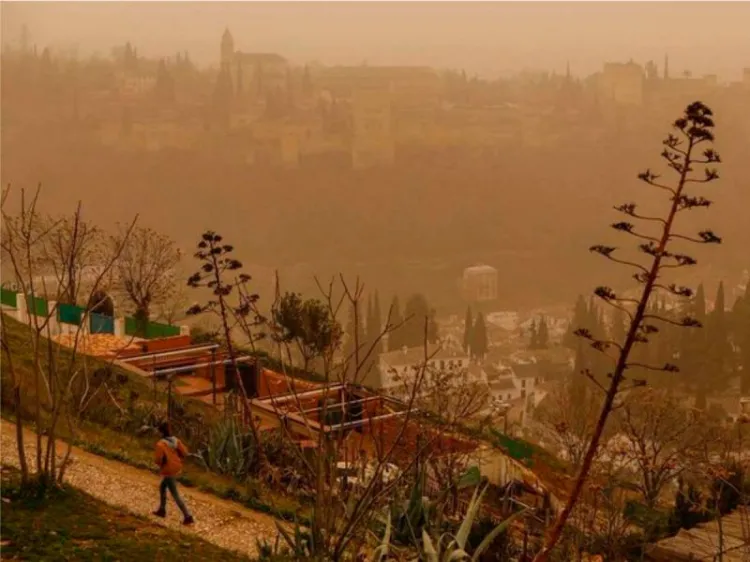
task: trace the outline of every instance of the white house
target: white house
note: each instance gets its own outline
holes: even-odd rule
[[[499,361],[486,368],[488,385],[494,402],[507,405],[510,409],[508,416],[523,425],[530,410],[538,405],[547,393],[540,386],[542,381],[536,362],[530,362],[504,363]]]
[[[470,363],[469,357],[462,349],[438,344],[429,344],[426,351],[424,347],[404,348],[379,355],[379,368],[367,381],[368,385],[375,389],[390,390],[403,385],[403,377],[411,377],[423,367],[443,372],[453,370],[460,370],[469,369]],[[481,377],[479,372],[474,375]]]

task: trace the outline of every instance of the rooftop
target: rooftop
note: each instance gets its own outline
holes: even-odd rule
[[[436,344],[431,344],[427,346],[427,350],[423,347],[404,348],[401,350],[397,350],[384,353],[379,356],[380,360],[389,365],[418,365],[424,362],[426,357],[430,361],[438,360],[467,359],[468,357],[464,352],[451,348],[450,349]]]

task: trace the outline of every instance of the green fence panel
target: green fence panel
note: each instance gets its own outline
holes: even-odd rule
[[[61,323],[76,325],[80,325],[84,313],[84,309],[72,304],[62,303],[58,305],[58,318]]]
[[[145,339],[153,339],[176,336],[180,335],[180,330],[179,326],[174,326],[153,322],[149,322],[146,328]],[[125,334],[131,336],[137,336],[138,329],[137,320],[133,317],[125,317]]]
[[[28,312],[33,314],[39,317],[47,317],[49,313],[48,308],[48,304],[46,300],[40,297],[33,297],[29,294],[26,299]]]
[[[131,336],[135,336],[137,332],[137,323],[135,318],[131,317],[125,317],[125,334]]]
[[[93,334],[114,334],[114,318],[94,313],[90,313],[90,332]]]
[[[180,328],[177,326],[172,326],[153,322],[148,324],[146,332],[146,336],[148,339],[152,339],[177,336],[180,335]]]
[[[8,289],[2,288],[0,291],[0,301],[3,305],[8,306],[13,308],[17,308],[17,293]]]
[[[505,449],[512,458],[519,460],[531,459],[533,455],[533,451],[531,447],[524,443],[515,440],[495,430],[491,433],[493,433],[498,444]]]

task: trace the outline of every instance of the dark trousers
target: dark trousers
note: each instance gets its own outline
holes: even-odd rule
[[[167,497],[167,489],[170,492],[176,504],[183,514],[184,517],[188,517],[191,515],[188,509],[182,499],[177,488],[177,483],[175,477],[171,476],[164,476],[161,482],[159,490],[160,492],[160,510],[165,512]]]

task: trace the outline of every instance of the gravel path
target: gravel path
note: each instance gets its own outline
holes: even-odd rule
[[[256,540],[265,538],[272,542],[277,534],[274,518],[202,492],[180,486],[180,493],[195,517],[196,523],[190,527],[182,527],[180,513],[170,496],[168,496],[167,519],[160,519],[150,514],[158,505],[158,486],[160,481],[157,475],[74,448],[71,457],[72,462],[67,469],[65,478],[67,483],[115,507],[124,509],[134,514],[144,516],[161,525],[195,535],[220,547],[240,552],[252,557],[258,556]],[[4,464],[19,466],[14,424],[3,420],[1,426],[2,441],[0,458]],[[24,444],[29,465],[35,462],[36,440],[32,431],[24,430]],[[57,449],[61,459],[67,449],[67,444],[59,443]]]

